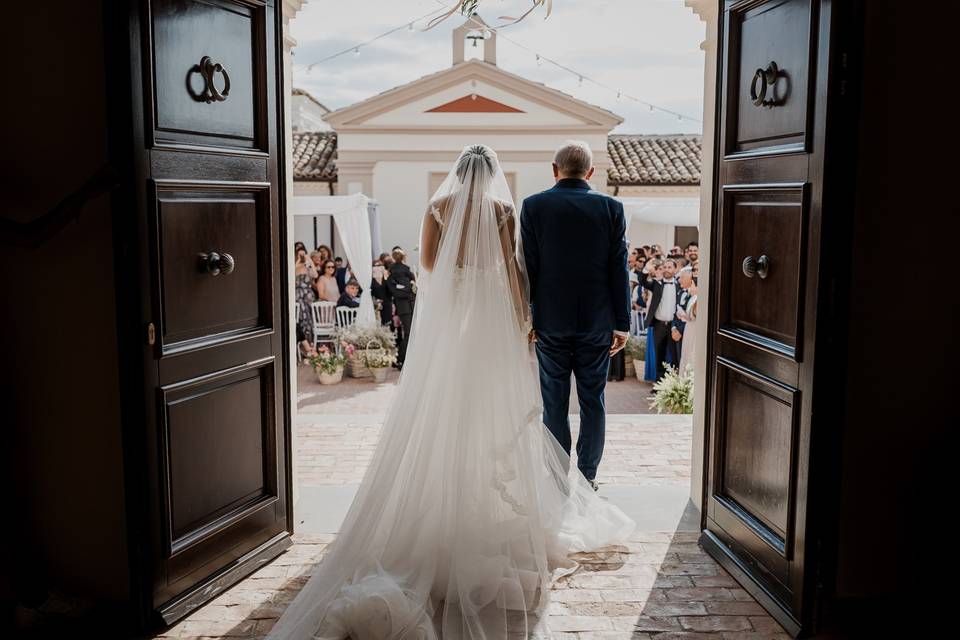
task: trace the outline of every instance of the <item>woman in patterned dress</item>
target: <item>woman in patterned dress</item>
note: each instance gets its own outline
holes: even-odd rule
[[[317,271],[312,261],[308,259],[306,249],[298,248],[296,252],[295,275],[296,288],[295,292],[296,298],[300,311],[297,320],[298,327],[304,336],[304,340],[300,344],[301,353],[309,353],[313,344],[313,325],[311,313],[311,305],[316,299],[313,288],[314,281],[317,277]]]

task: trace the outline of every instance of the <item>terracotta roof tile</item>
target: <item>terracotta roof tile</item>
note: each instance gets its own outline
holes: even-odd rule
[[[673,185],[699,185],[700,179],[702,138],[694,135],[661,135],[615,134],[608,137],[607,146],[612,165],[608,172],[608,186]],[[337,154],[337,137],[335,132],[327,131],[293,132],[293,163],[295,180],[336,182],[337,178],[336,158]]]
[[[327,131],[310,131],[306,132],[294,132],[292,149],[294,180],[335,182],[337,178],[336,164],[337,148],[337,137],[335,132]]]
[[[700,184],[702,137],[693,135],[659,135],[615,134],[608,137],[607,146],[612,165],[608,170],[608,185],[615,186],[665,185],[696,185]]]

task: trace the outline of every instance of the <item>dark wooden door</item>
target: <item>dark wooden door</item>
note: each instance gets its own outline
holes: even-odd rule
[[[818,0],[726,0],[722,9],[717,162],[718,186],[713,222],[708,384],[708,451],[702,543],[793,635],[809,629],[817,557],[811,525],[818,506],[811,492],[812,408],[816,359],[818,304],[822,302],[820,249],[825,220],[824,195],[829,100],[832,91],[831,2]]]
[[[127,3],[131,79],[134,228],[139,285],[144,420],[142,445],[128,453],[127,464],[143,466],[143,496],[130,495],[145,502],[144,573],[145,604],[169,624],[280,552],[290,541],[286,407],[287,386],[282,307],[284,272],[278,160],[281,132],[278,115],[280,96],[278,37],[279,10],[273,0],[151,0]]]

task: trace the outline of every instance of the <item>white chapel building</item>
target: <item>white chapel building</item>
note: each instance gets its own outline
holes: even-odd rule
[[[429,200],[466,144],[485,143],[497,152],[515,202],[552,186],[554,181],[550,166],[555,150],[567,139],[585,140],[593,149],[595,169],[593,188],[640,202],[686,203],[697,208],[699,199],[700,136],[638,136],[609,134],[624,120],[614,113],[499,68],[496,62],[497,36],[495,31],[480,32],[469,22],[453,31],[453,62],[450,67],[322,116],[332,130],[294,131],[293,138],[294,195],[344,195],[362,192],[377,202],[380,236],[373,244],[387,250],[398,244],[410,254],[409,264],[417,264],[418,229]],[[658,243],[666,246],[696,238],[696,228],[669,223],[672,207],[650,222],[633,221],[629,234],[632,245]],[[311,247],[326,243],[337,249],[336,231],[329,220],[296,219],[294,237]],[[482,54],[470,59],[466,52]]]

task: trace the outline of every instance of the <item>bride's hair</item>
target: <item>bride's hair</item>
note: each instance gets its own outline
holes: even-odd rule
[[[496,153],[489,147],[482,144],[477,144],[466,147],[458,159],[455,170],[460,182],[464,183],[469,175],[475,180],[491,180],[496,170]]]

